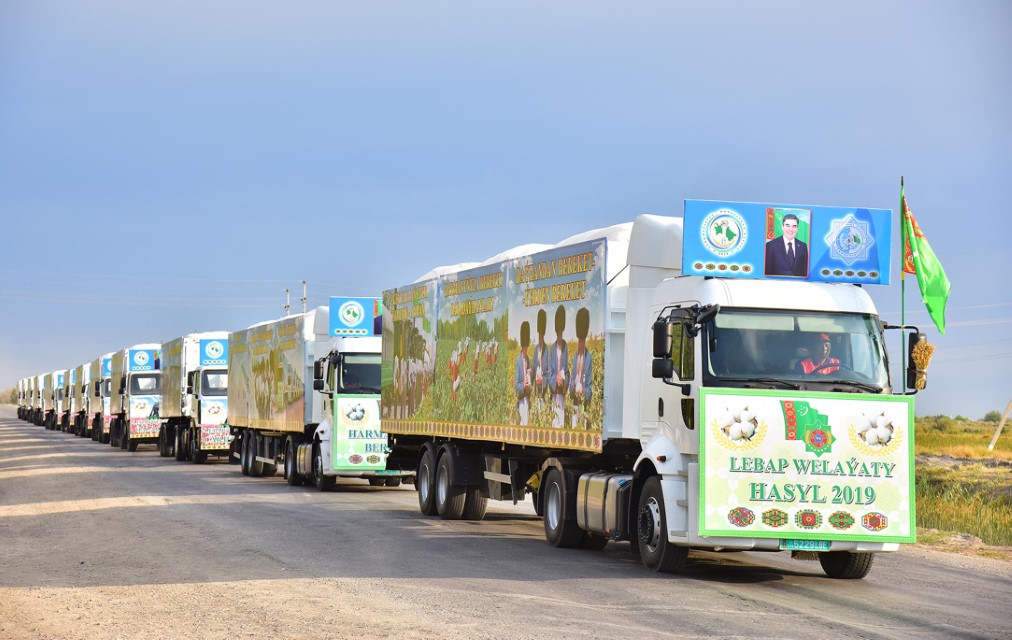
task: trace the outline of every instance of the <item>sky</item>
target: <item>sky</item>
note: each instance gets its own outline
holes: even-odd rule
[[[0,389],[25,376],[72,366],[135,343],[167,341],[190,331],[233,330],[282,315],[287,287],[296,311],[305,279],[310,307],[326,303],[330,295],[373,295],[410,282],[438,265],[483,260],[514,245],[558,242],[579,232],[632,220],[640,213],[680,216],[685,198],[898,209],[900,175],[905,177],[908,202],[952,282],[945,336],[932,327],[912,280],[907,280],[907,321],[922,326],[937,349],[915,412],[979,417],[1012,401],[1012,290],[1009,286],[1011,224],[1001,202],[1012,171],[1012,2],[567,2],[257,2],[4,0],[0,10]],[[900,279],[889,286],[867,287],[885,321],[900,321]],[[899,361],[899,335],[891,332],[890,354]]]

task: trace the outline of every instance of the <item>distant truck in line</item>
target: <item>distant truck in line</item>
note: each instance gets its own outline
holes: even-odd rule
[[[232,436],[229,427],[224,424],[227,415],[228,363],[228,333],[223,331],[188,334],[162,344],[162,394],[161,417],[165,420],[159,432],[158,449],[162,457],[174,456],[177,461],[189,460],[195,463],[204,463],[209,455],[230,457]]]
[[[110,440],[111,425],[113,417],[110,409],[112,392],[112,359],[116,353],[110,352],[92,360],[88,365],[90,384],[88,388],[88,423],[90,427],[91,440],[104,444],[108,444]]]
[[[66,374],[66,370],[57,370],[46,375],[45,385],[46,393],[48,396],[48,403],[44,405],[45,421],[45,425],[48,430],[55,430],[60,428],[60,420],[64,402],[64,378]]]
[[[233,435],[233,454],[239,458],[242,474],[255,477],[276,475],[279,465],[289,485],[311,484],[322,490],[332,489],[339,477],[367,479],[372,485],[396,486],[413,475],[413,469],[398,468],[389,457],[388,439],[379,428],[380,339],[374,335],[377,299],[333,299],[330,306],[258,324],[229,334],[228,395],[228,423]]]
[[[160,343],[147,343],[135,345],[114,354],[111,365],[111,377],[113,389],[110,404],[111,421],[110,432],[110,445],[135,452],[139,444],[156,444],[163,421],[160,415],[161,394]]]

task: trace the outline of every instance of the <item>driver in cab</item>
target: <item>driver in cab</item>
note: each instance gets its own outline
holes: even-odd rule
[[[810,356],[799,362],[799,367],[806,375],[815,373],[825,375],[834,372],[839,371],[839,367],[831,365],[841,364],[839,360],[830,356],[831,350],[831,344],[829,335],[825,333],[820,333],[817,345]]]

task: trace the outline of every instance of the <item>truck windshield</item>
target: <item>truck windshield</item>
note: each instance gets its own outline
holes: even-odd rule
[[[155,395],[160,394],[160,374],[135,374],[131,376],[130,385],[130,395]]]
[[[227,396],[228,376],[228,371],[218,370],[216,371],[202,371],[200,393],[204,396]]]
[[[707,327],[708,339],[704,345],[704,381],[709,386],[756,388],[786,388],[881,393],[889,384],[886,355],[880,325],[874,316],[850,313],[808,312],[765,310],[723,309]]]
[[[377,354],[345,354],[341,360],[341,366],[339,378],[339,393],[379,393],[381,376],[381,356]]]

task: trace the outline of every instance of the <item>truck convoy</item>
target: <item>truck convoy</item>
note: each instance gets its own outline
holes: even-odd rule
[[[72,417],[76,409],[74,399],[75,373],[76,369],[67,369],[63,378],[62,393],[62,402],[59,415],[57,421],[57,427],[65,433],[71,431]]]
[[[110,405],[111,401],[111,377],[112,373],[111,364],[114,353],[109,352],[91,361],[88,366],[91,384],[88,390],[88,396],[90,433],[92,440],[105,444],[109,443],[112,418]]]
[[[654,571],[678,572],[692,549],[814,552],[828,576],[859,579],[868,573],[875,555],[915,541],[912,392],[894,393],[884,336],[885,329],[911,330],[908,358],[921,337],[916,328],[883,324],[863,285],[889,284],[892,214],[882,210],[686,200],[684,218],[641,215],[631,222],[579,234],[554,245],[523,245],[479,262],[437,268],[410,284],[384,292],[383,298],[332,298],[330,306],[226,332],[192,333],[163,344],[137,344],[78,367],[24,379],[18,383],[19,417],[53,429],[66,410],[76,432],[133,452],[141,442],[157,443],[161,455],[200,463],[213,453],[238,460],[243,476],[274,476],[280,467],[288,484],[331,489],[341,477],[366,479],[375,486],[415,482],[420,512],[448,519],[482,520],[489,500],[532,501],[550,545],[599,549],[611,541],[629,541],[632,554]],[[916,371],[909,369],[906,385],[913,389]]]
[[[842,219],[868,248],[875,241],[892,246],[878,217],[879,238],[872,239],[864,222],[870,210],[806,210],[812,248],[805,279],[741,279],[763,275],[763,247],[795,209],[768,204],[753,222],[736,203],[687,204],[685,242],[694,244],[683,265],[683,219],[643,215],[628,223],[580,234],[550,247],[527,244],[478,264],[436,269],[413,283],[384,293],[382,427],[398,456],[413,456],[420,512],[448,519],[482,519],[488,499],[518,501],[531,494],[548,542],[559,547],[601,548],[610,540],[630,540],[632,553],[653,571],[676,572],[684,566],[690,548],[708,549],[816,552],[828,576],[860,579],[868,572],[874,555],[914,541],[913,399],[892,393],[882,323],[868,294],[845,278],[880,278],[888,269],[888,254],[879,267],[823,268],[821,261],[839,258],[815,243]],[[732,241],[741,246],[751,224],[753,244],[729,253]]]
[[[232,438],[229,428],[224,423],[227,414],[228,362],[228,333],[223,331],[214,332],[192,333],[162,344],[162,394],[161,417],[165,420],[159,432],[158,449],[161,456],[201,463],[205,462],[208,455],[229,456]]]
[[[110,403],[111,420],[110,433],[110,445],[135,452],[139,444],[157,443],[163,420],[160,416],[161,393],[160,344],[150,343],[136,345],[115,353],[112,358],[111,367],[112,392]]]
[[[280,465],[289,485],[311,483],[321,490],[332,489],[338,477],[365,478],[372,484],[397,485],[413,471],[398,468],[389,457],[387,437],[379,431],[380,338],[374,335],[373,317],[379,301],[333,298],[329,309],[324,307],[262,323],[229,334],[228,391],[228,420],[243,476],[273,476]],[[356,325],[346,330],[342,319]]]

